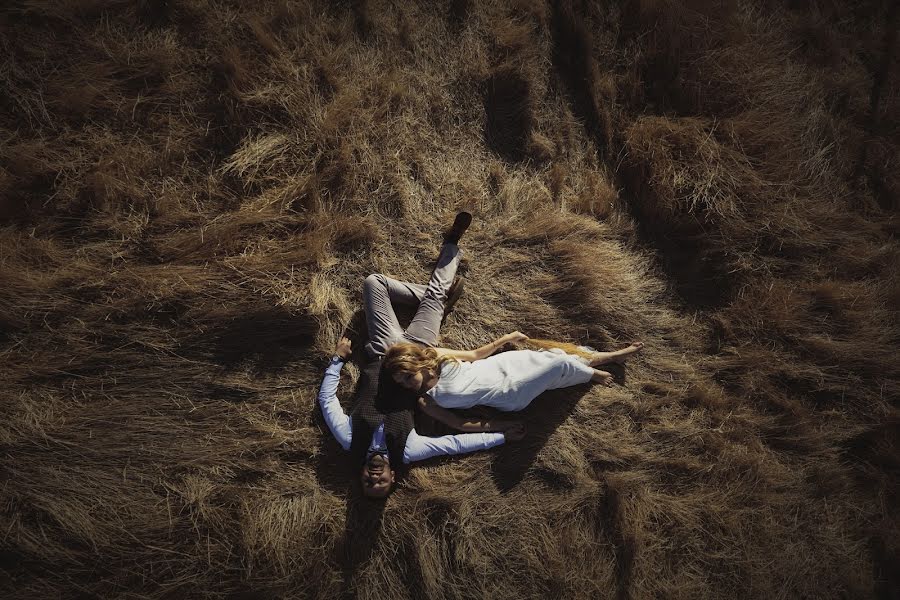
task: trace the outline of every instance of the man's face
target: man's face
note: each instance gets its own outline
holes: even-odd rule
[[[394,381],[405,388],[415,391],[420,391],[423,385],[424,379],[422,372],[410,373],[402,373],[398,372],[393,375]]]
[[[373,497],[384,497],[389,493],[394,482],[394,473],[386,457],[381,454],[374,454],[367,459],[363,467],[361,475],[361,480],[363,492],[366,496]]]

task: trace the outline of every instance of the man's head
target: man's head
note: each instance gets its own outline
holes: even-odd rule
[[[390,493],[395,479],[395,475],[386,456],[379,453],[374,453],[369,456],[363,466],[361,473],[361,482],[364,495],[374,498],[384,498]]]

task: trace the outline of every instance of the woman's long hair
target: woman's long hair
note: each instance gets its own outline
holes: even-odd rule
[[[557,348],[562,350],[567,354],[590,359],[594,357],[592,353],[586,350],[581,347],[571,343],[542,339],[530,338],[524,342],[525,346],[536,349],[544,350]]]
[[[446,355],[439,357],[437,352],[434,348],[421,346],[416,344],[403,342],[394,345],[388,349],[385,355],[383,366],[392,375],[398,373],[405,375],[414,374],[426,369],[435,374],[439,373],[441,366],[449,362],[458,362],[456,358]]]

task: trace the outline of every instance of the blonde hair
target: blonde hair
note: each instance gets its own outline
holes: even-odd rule
[[[592,353],[583,349],[575,344],[542,339],[530,338],[524,342],[524,345],[537,349],[547,349],[558,348],[562,350],[567,354],[584,357],[590,359],[594,357]]]
[[[442,366],[449,362],[459,362],[453,357],[448,355],[440,356],[434,348],[421,346],[417,344],[404,342],[395,344],[388,349],[385,355],[383,366],[391,374],[399,373],[405,375],[414,374],[426,369],[437,374]]]

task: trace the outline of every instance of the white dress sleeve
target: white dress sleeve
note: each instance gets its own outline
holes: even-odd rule
[[[443,455],[454,455],[492,448],[505,442],[504,433],[470,433],[432,437],[421,436],[413,429],[409,433],[404,451],[403,462],[407,464]]]
[[[344,450],[349,450],[351,445],[352,431],[351,417],[346,414],[341,406],[336,394],[337,389],[340,378],[340,372],[343,365],[343,361],[335,357],[327,368],[318,395],[318,401],[327,424],[333,435]]]

